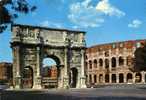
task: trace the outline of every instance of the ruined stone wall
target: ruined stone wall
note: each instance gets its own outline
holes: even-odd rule
[[[87,48],[86,53],[86,83],[88,86],[102,84],[122,84],[133,83],[142,84],[146,82],[145,77],[146,79],[146,75],[145,72],[138,72],[140,73],[133,72],[130,70],[133,66],[133,63],[134,53],[136,49],[142,45],[140,44],[145,42],[145,40],[133,40],[135,41],[131,41],[119,42],[111,43],[99,45],[94,46]]]

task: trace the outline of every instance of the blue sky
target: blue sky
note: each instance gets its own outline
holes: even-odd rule
[[[23,24],[27,24],[41,26],[57,28],[65,28],[69,29],[86,31],[87,32],[86,36],[86,40],[87,44],[88,47],[93,45],[112,42],[129,40],[142,39],[146,39],[146,0],[28,0],[32,3],[30,4],[34,4],[38,7],[36,11],[30,14],[26,15],[22,14],[19,18],[15,20],[15,23]],[[11,34],[10,29],[9,29],[2,34],[0,34],[0,61],[8,61],[12,62],[12,55],[10,46],[9,41],[10,43]]]

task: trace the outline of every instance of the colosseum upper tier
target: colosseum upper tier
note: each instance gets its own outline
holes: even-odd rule
[[[111,43],[99,45],[94,46],[87,48],[86,53],[86,75],[86,81],[87,85],[91,86],[93,85],[110,84],[145,84],[146,82],[146,73],[145,71],[137,72],[131,71],[132,66],[133,68],[133,63],[134,53],[137,47],[138,48],[142,46],[140,45],[146,41],[146,40],[131,40],[133,41],[128,41]]]

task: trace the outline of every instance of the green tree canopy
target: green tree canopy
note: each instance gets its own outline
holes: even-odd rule
[[[134,54],[135,55],[134,66],[134,70],[137,71],[146,71],[146,42],[144,43],[143,44],[142,42],[141,47],[137,48]]]
[[[35,10],[36,8],[36,6],[30,5],[28,1],[26,0],[0,0],[0,33],[1,33],[7,28],[8,24],[12,24],[13,23],[15,18],[18,18],[18,13],[24,13],[26,14],[30,12]]]

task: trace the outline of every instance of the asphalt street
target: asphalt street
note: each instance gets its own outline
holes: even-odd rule
[[[78,89],[72,89],[66,90],[62,89],[58,90],[58,89],[34,90],[9,90],[1,92],[1,100],[146,100],[146,88],[117,88],[109,87],[105,88],[105,87],[103,88],[96,88]]]

